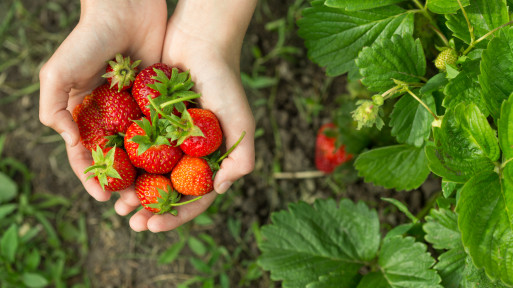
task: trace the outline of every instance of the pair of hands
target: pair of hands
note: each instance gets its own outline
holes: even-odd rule
[[[253,170],[254,164],[254,136],[255,123],[240,80],[239,61],[243,35],[249,23],[249,18],[241,30],[209,34],[216,25],[225,25],[219,22],[207,23],[209,17],[201,17],[204,21],[194,20],[195,0],[181,0],[168,22],[166,0],[131,1],[127,0],[83,0],[79,23],[40,71],[40,121],[58,132],[64,138],[71,167],[90,195],[99,201],[108,201],[112,193],[104,191],[95,181],[86,181],[87,176],[83,172],[92,162],[91,152],[81,145],[78,129],[72,118],[70,111],[88,94],[102,82],[101,75],[105,72],[106,60],[112,59],[117,52],[142,60],[140,69],[159,62],[191,71],[196,91],[202,94],[199,103],[202,107],[213,111],[219,119],[228,147],[235,143],[243,131],[247,132],[242,142],[223,162],[214,180],[215,191],[190,204],[178,207],[178,216],[169,215],[155,215],[142,208],[130,218],[130,227],[136,231],[148,230],[155,232],[171,230],[189,221],[206,210],[215,199],[217,193],[224,193],[234,181]],[[115,210],[120,215],[126,215],[139,207],[140,203],[133,186],[120,192],[120,197],[115,204]],[[254,6],[249,5],[247,13],[251,16]],[[223,1],[229,6],[231,1]]]

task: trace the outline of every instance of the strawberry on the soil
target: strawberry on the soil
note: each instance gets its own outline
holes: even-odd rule
[[[332,123],[328,123],[323,125],[322,125],[318,131],[317,136],[315,150],[315,164],[317,169],[321,171],[326,173],[330,173],[334,171],[336,167],[352,159],[352,155],[345,152],[345,145],[336,146],[336,126]]]

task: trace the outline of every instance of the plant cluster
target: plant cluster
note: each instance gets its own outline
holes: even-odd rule
[[[365,127],[388,128],[395,144],[366,151],[351,142],[342,142],[351,153],[357,153],[354,166],[364,181],[397,191],[418,189],[432,173],[441,179],[441,193],[429,215],[421,218],[414,217],[405,205],[393,199],[386,199],[408,215],[411,222],[395,227],[382,237],[377,212],[364,204],[348,201],[318,200],[312,206],[304,203],[291,204],[288,211],[273,213],[272,224],[263,227],[259,264],[287,287],[513,287],[513,243],[513,180],[512,151],[513,91],[513,30],[509,10],[512,2],[504,0],[434,0],[422,2],[418,0],[357,1],[347,0],[317,0],[311,2],[297,22],[310,59],[325,68],[328,76],[347,74],[350,80],[359,80],[374,96],[356,102],[357,106],[352,112],[353,128],[360,129]],[[339,127],[341,137],[348,138],[347,127]],[[431,245],[436,253],[428,253],[427,244]]]

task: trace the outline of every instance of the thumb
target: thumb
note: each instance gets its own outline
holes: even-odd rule
[[[39,117],[42,124],[52,128],[63,137],[66,143],[70,146],[75,146],[79,140],[79,133],[78,128],[73,120],[71,113],[67,110],[68,106],[69,94],[65,87],[62,87],[58,80],[52,75],[59,75],[54,73],[53,74],[51,67],[45,65],[41,70],[39,75],[41,84],[40,89],[40,102]]]
[[[254,133],[248,133],[239,144],[222,162],[219,170],[216,174],[214,181],[214,188],[217,193],[222,194],[226,192],[236,180],[252,172],[254,168],[255,159],[254,144]],[[238,139],[234,141],[227,141],[227,146],[231,147]]]

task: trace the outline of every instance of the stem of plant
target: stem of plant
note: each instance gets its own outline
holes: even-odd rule
[[[470,50],[474,48],[477,44],[484,40],[494,33],[502,28],[513,24],[513,21],[510,21],[506,23],[501,25],[501,26],[495,28],[485,34],[469,45],[469,46],[463,53],[463,55],[465,55],[470,52]]]
[[[440,30],[436,22],[431,16],[428,11],[426,6],[421,4],[418,0],[413,0],[414,4],[418,7],[420,11],[429,21],[430,22],[433,29],[441,39],[447,47],[448,45],[449,47],[449,43],[447,39]],[[427,6],[427,1],[426,4]]]
[[[230,147],[216,162],[219,163],[229,155],[240,143],[243,139],[246,133],[246,131],[243,131],[241,135],[235,144]]]
[[[435,119],[435,120],[439,120],[438,116],[434,113],[432,111],[423,101],[408,88],[405,88],[407,93],[409,94],[423,106]]]
[[[461,2],[461,0],[457,0],[458,3],[465,19],[467,23],[469,32],[470,34],[471,41],[470,45],[476,45],[472,43],[476,42],[475,41],[475,38],[473,26],[471,24],[467,14]]]
[[[184,97],[182,97],[165,102],[159,106],[163,109],[166,107],[170,105],[174,105],[174,104],[182,102],[187,101],[198,98],[202,95],[199,94],[195,94],[195,95]]]
[[[202,196],[197,196],[199,197],[196,197],[187,201],[183,202],[175,203],[172,204],[172,206],[180,206],[188,204],[198,200],[202,198]]]
[[[150,94],[148,97],[149,102],[151,105],[157,112],[159,114],[163,117],[168,120],[174,125],[182,129],[186,129],[187,127],[174,119],[165,114],[160,108],[154,101]]]

